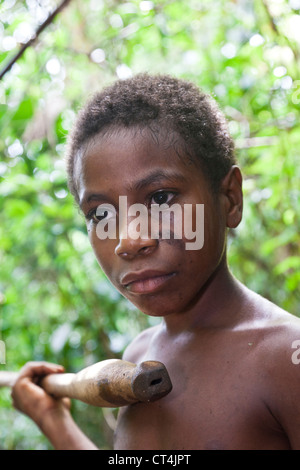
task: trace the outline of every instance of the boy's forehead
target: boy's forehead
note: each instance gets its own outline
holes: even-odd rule
[[[194,179],[196,175],[203,180],[203,173],[191,158],[184,154],[184,149],[180,146],[178,137],[166,136],[166,140],[162,139],[162,133],[158,136],[153,134],[149,129],[134,129],[112,129],[105,133],[91,138],[77,158],[77,180],[87,186],[93,185],[97,181],[105,181],[114,186],[121,183],[129,189],[136,190],[156,182],[187,182],[190,178]]]
[[[150,164],[156,165],[160,164],[167,167],[177,167],[179,171],[185,172],[192,167],[193,172],[197,166],[199,168],[195,158],[191,157],[191,152],[187,149],[179,135],[174,131],[163,128],[159,129],[156,127],[133,127],[127,128],[114,126],[105,131],[92,137],[86,143],[83,149],[81,150],[79,159],[86,165],[101,164],[102,159],[104,164],[111,163],[120,164],[124,166],[126,170],[130,171],[132,167],[148,166]]]
[[[123,126],[118,126],[114,125],[93,136],[86,142],[85,149],[86,149],[85,153],[95,150],[102,150],[107,152],[125,149],[128,147],[133,154],[139,154],[142,150],[150,151],[153,149],[157,152],[165,152],[169,149],[178,146],[179,136],[173,131],[169,131],[163,127],[160,130],[157,126],[145,127],[132,126],[127,128]]]

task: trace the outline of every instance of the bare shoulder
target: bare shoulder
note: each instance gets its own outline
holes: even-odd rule
[[[140,333],[126,348],[123,355],[123,359],[134,363],[138,363],[142,361],[143,357],[146,353],[150,342],[152,338],[160,328],[160,325],[148,328]]]
[[[263,377],[263,382],[266,386],[264,400],[272,414],[284,430],[293,449],[300,449],[300,404],[299,400],[300,392],[300,319],[296,316],[263,299],[264,300],[260,300],[265,316],[262,323],[259,352],[257,356],[257,366],[256,370],[261,372],[261,377]]]
[[[247,300],[246,304],[250,314],[245,321],[241,321],[238,328],[250,337],[254,339],[253,343],[256,352],[255,356],[257,359],[260,370],[264,370],[269,377],[276,377],[284,383],[283,377],[286,381],[289,374],[288,382],[297,381],[299,385],[300,392],[300,318],[276,305],[258,294],[248,291],[246,295]],[[296,363],[299,365],[296,369],[295,367]]]
[[[240,326],[244,328],[248,326],[262,331],[266,334],[266,338],[268,337],[268,333],[272,333],[272,338],[277,337],[277,339],[282,338],[283,340],[294,335],[300,335],[300,318],[275,304],[269,300],[243,286],[244,305],[246,306],[247,315],[245,315],[245,322],[241,321]]]
[[[295,359],[297,354],[300,356],[299,352],[300,344],[300,319],[294,315],[280,308],[273,304],[269,305],[269,317],[266,323],[265,330],[266,346],[273,356],[272,362],[276,362],[278,367],[286,368],[286,371],[291,373],[294,378],[296,378],[295,373],[296,371],[298,376],[297,380],[299,381],[300,375],[300,367],[298,372],[293,367],[296,363]]]
[[[293,314],[285,310],[268,300],[256,294],[257,311],[261,314],[257,317],[261,319],[262,326],[268,336],[269,331],[272,335],[273,339],[277,339],[280,343],[293,338],[300,340],[300,318]]]
[[[251,300],[254,306],[254,312],[255,312],[253,324],[255,328],[262,333],[263,342],[267,348],[275,354],[280,354],[283,358],[284,356],[283,352],[286,351],[289,356],[298,339],[300,344],[300,318],[293,314],[285,310],[268,300],[258,295],[253,293]],[[277,357],[277,361],[281,358]]]

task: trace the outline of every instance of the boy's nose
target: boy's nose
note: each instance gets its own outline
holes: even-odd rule
[[[158,244],[158,240],[149,238],[142,238],[134,239],[127,236],[126,238],[120,238],[117,246],[115,250],[115,254],[125,259],[131,259],[138,255],[145,255],[145,256],[150,254],[154,251]]]

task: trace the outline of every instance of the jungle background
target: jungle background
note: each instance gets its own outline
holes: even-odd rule
[[[120,357],[124,348],[139,331],[154,323],[129,304],[112,288],[96,263],[88,242],[84,221],[67,189],[64,165],[65,140],[77,111],[93,92],[114,81],[142,71],[168,73],[191,80],[216,98],[227,117],[244,177],[245,208],[243,221],[239,228],[230,234],[228,256],[233,273],[248,286],[296,315],[300,313],[299,199],[300,153],[300,86],[299,65],[300,43],[300,0],[163,0],[159,1],[71,0],[2,76],[0,84],[0,339],[6,346],[5,364],[0,364],[0,370],[17,370],[28,360],[45,360],[63,364],[67,371],[75,372],[92,363],[112,357]],[[0,0],[0,74],[23,47],[60,3],[52,0]],[[12,408],[9,389],[0,389],[0,449],[51,449],[51,445],[29,419]],[[110,449],[117,410],[94,408],[79,402],[73,402],[72,415],[89,437],[102,449]]]

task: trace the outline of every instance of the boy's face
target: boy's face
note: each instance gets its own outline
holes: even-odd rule
[[[143,312],[150,315],[159,316],[183,312],[194,306],[201,296],[202,289],[214,272],[225,255],[226,216],[221,199],[213,195],[208,183],[200,170],[187,158],[177,153],[173,146],[168,146],[154,140],[149,132],[130,129],[120,129],[103,136],[99,135],[91,140],[76,163],[75,174],[81,208],[87,220],[87,225],[90,241],[100,266],[117,289]],[[96,210],[100,204],[112,204],[117,212],[116,223],[119,228],[119,196],[126,196],[128,207],[137,203],[145,205],[150,210],[152,204],[178,204],[184,215],[184,204],[191,204],[195,210],[196,204],[204,204],[204,246],[197,250],[187,250],[184,228],[182,239],[151,237],[149,231],[146,237],[135,239],[128,236],[128,227],[133,218],[129,216],[126,221],[122,220],[116,238],[100,239],[97,233],[97,221]],[[196,221],[194,210],[193,223],[194,230]],[[106,212],[104,217],[109,217],[110,213]]]

